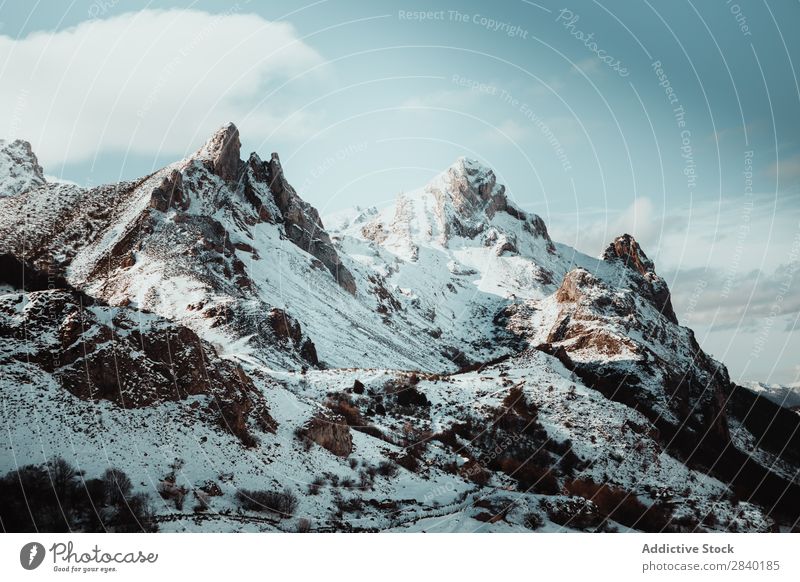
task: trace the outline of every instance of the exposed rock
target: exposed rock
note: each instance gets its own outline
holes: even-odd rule
[[[506,209],[508,213],[524,221],[524,228],[530,233],[547,241],[547,249],[549,253],[556,254],[556,248],[550,236],[545,223],[541,217],[535,214],[524,213],[523,211],[514,209],[510,203]]]
[[[143,318],[132,310],[102,306],[86,309],[80,294],[69,289],[28,292],[24,313],[17,295],[8,293],[0,299],[0,337],[9,344],[0,364],[17,361],[35,365],[50,373],[57,373],[62,386],[77,397],[86,400],[108,400],[123,408],[145,408],[166,401],[181,402],[192,396],[207,396],[207,406],[212,418],[248,446],[256,443],[249,426],[251,418],[264,430],[274,430],[275,426],[263,397],[240,367],[231,361],[219,358],[212,347],[187,328],[153,316]],[[33,337],[17,346],[16,338],[23,337],[22,328]]]
[[[227,182],[236,182],[240,179],[242,164],[240,157],[240,151],[241,145],[239,137],[239,131],[233,123],[229,123],[217,131],[194,156],[205,163],[209,170]]]
[[[577,268],[568,272],[556,293],[556,300],[561,303],[566,302],[579,302],[586,292],[582,291],[587,287],[597,287],[601,285],[600,281],[587,271],[581,268]]]
[[[171,207],[179,208],[184,211],[188,209],[190,202],[188,196],[184,196],[181,173],[174,169],[170,174],[163,179],[159,186],[154,189],[151,196],[150,206],[162,212],[166,212]]]
[[[0,140],[0,197],[13,196],[43,185],[46,183],[41,166],[32,150],[29,142],[22,140],[17,140],[9,142],[5,140]]]
[[[275,222],[276,218],[274,205],[270,204],[270,200],[263,196],[263,186],[269,185],[269,176],[268,165],[262,161],[256,153],[251,153],[247,163],[248,170],[245,174],[244,185],[244,195],[247,200],[256,210],[258,214],[258,220],[262,222]]]
[[[588,386],[594,387],[613,399],[649,412],[648,416],[659,419],[661,430],[685,437],[686,432],[701,434],[706,448],[718,447],[730,440],[724,406],[726,393],[730,384],[725,369],[706,355],[697,343],[691,331],[677,326],[674,317],[664,317],[664,304],[657,301],[656,290],[662,290],[669,297],[666,285],[654,272],[654,266],[630,236],[615,239],[604,255],[604,260],[625,262],[623,269],[629,272],[629,288],[611,286],[583,268],[577,268],[567,273],[555,296],[559,311],[538,349],[556,356],[577,373]],[[663,345],[667,347],[670,357],[664,357]]]
[[[608,261],[618,260],[623,262],[629,269],[640,276],[641,289],[642,295],[654,304],[665,318],[674,323],[678,323],[671,301],[670,293],[666,282],[656,274],[654,264],[645,254],[633,237],[627,233],[613,240],[603,254],[603,260]]]
[[[318,366],[319,362],[315,346],[311,339],[304,336],[300,323],[295,320],[283,310],[278,308],[274,308],[269,312],[268,321],[275,335],[280,341],[289,342],[298,350],[302,358],[314,366]]]
[[[655,272],[654,263],[647,257],[634,238],[628,234],[624,234],[611,242],[603,254],[603,260],[608,261],[616,259],[622,260],[624,264],[644,276],[649,272]]]
[[[346,267],[342,264],[330,238],[324,227],[316,209],[300,198],[285,178],[278,154],[273,153],[267,167],[269,187],[274,196],[275,202],[281,213],[287,237],[296,245],[321,261],[333,276],[340,286],[353,295],[356,290],[355,279]]]
[[[492,218],[496,212],[506,210],[507,206],[507,199],[505,195],[505,186],[497,184],[495,175],[492,170],[485,168],[475,161],[467,158],[460,158],[448,171],[449,192],[454,206],[461,218],[471,218],[478,212],[483,212],[488,218]]]
[[[321,410],[308,422],[304,429],[304,436],[337,456],[346,457],[352,452],[353,446],[350,429],[343,417],[328,410]]]

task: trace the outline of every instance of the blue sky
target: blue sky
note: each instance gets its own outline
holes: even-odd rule
[[[385,205],[400,191],[416,188],[464,154],[491,165],[518,204],[543,216],[555,238],[596,256],[617,233],[634,233],[671,285],[680,319],[694,328],[702,345],[728,365],[735,379],[797,382],[800,341],[795,330],[800,303],[796,273],[800,252],[800,93],[795,66],[800,66],[800,40],[792,29],[800,20],[800,2],[714,1],[429,2],[144,2],[99,0],[0,3],[0,108],[10,113],[0,120],[0,137],[22,137],[31,141],[48,174],[88,185],[140,176],[195,150],[218,125],[233,120],[241,130],[244,151],[279,152],[291,182],[324,214],[354,205]]]

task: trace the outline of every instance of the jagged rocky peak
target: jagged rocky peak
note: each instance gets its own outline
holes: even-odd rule
[[[266,163],[268,185],[281,216],[287,237],[296,245],[318,259],[333,276],[340,286],[350,293],[355,295],[356,285],[354,277],[342,263],[329,235],[325,229],[318,212],[315,208],[300,197],[286,179],[278,153],[272,153],[270,161]]]
[[[455,239],[468,239],[479,245],[492,248],[497,256],[509,254],[535,256],[542,250],[554,255],[556,249],[541,218],[533,213],[526,213],[508,200],[505,185],[499,184],[493,170],[473,159],[461,157],[422,188],[398,195],[395,205],[380,211],[373,212],[362,220],[354,220],[344,228],[353,228],[357,235],[385,247],[406,261],[415,262],[419,259],[420,247],[449,248]]]
[[[452,201],[455,208],[462,217],[472,217],[477,211],[484,212],[490,219],[498,211],[507,210],[507,199],[505,195],[505,186],[497,183],[494,171],[473,159],[461,157],[447,170],[447,181],[450,185],[449,192]]]
[[[653,261],[648,258],[632,235],[628,234],[623,234],[612,241],[603,253],[603,260],[608,261],[619,259],[623,261],[625,265],[633,269],[644,276],[648,273],[655,273],[655,267]]]
[[[654,262],[649,259],[633,236],[629,234],[623,234],[612,241],[603,253],[603,260],[607,262],[619,261],[638,276],[633,279],[639,283],[639,289],[642,295],[657,307],[661,314],[673,323],[678,323],[671,301],[671,295],[666,281],[656,274]]]
[[[46,183],[43,172],[29,142],[22,140],[16,140],[12,141],[0,140],[0,197],[13,196],[43,185]]]
[[[239,179],[241,166],[240,153],[241,144],[237,127],[231,122],[219,128],[192,158],[208,163],[208,169],[227,182],[235,182]]]
[[[286,179],[277,153],[272,153],[269,161],[265,162],[255,153],[251,153],[246,162],[240,159],[241,146],[238,128],[232,123],[228,123],[215,132],[205,144],[176,170],[166,173],[151,195],[151,206],[162,211],[172,208],[185,211],[189,208],[192,198],[202,199],[198,211],[214,212],[223,204],[244,212],[241,222],[252,225],[262,221],[282,225],[286,237],[298,247],[315,257],[333,276],[340,286],[352,294],[356,292],[355,278],[342,263],[329,235],[325,230],[317,210],[301,198]],[[219,177],[227,183],[228,189],[209,188],[203,172],[209,172]],[[235,202],[242,195],[252,208],[245,210]],[[197,162],[201,165],[198,173]]]
[[[466,223],[456,225],[463,231],[458,234],[474,237],[475,230],[482,231],[482,222],[493,219],[497,213],[504,212],[523,223],[523,228],[531,234],[546,241],[548,251],[554,253],[555,249],[544,222],[538,215],[521,210],[508,200],[505,185],[499,184],[493,170],[474,159],[461,157],[446,171],[447,191],[456,213],[457,218],[473,222],[472,228]],[[437,195],[435,186],[431,190]]]

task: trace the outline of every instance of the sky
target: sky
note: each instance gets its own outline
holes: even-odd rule
[[[670,285],[680,322],[693,328],[703,348],[727,365],[734,380],[791,383],[800,379],[800,91],[796,66],[800,67],[800,1],[710,0],[438,2],[321,0],[314,2],[256,2],[95,0],[0,2],[0,137],[30,140],[47,175],[89,186],[142,176],[197,149],[216,128],[231,120],[239,127],[245,154],[279,152],[286,174],[302,196],[325,214],[353,206],[387,205],[402,191],[418,188],[461,156],[473,157],[492,167],[516,204],[545,218],[553,238],[595,256],[619,233],[633,233]]]

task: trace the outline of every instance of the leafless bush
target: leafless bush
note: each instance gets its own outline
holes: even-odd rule
[[[256,511],[269,511],[278,515],[283,518],[292,516],[297,507],[298,502],[297,498],[290,490],[278,491],[252,490],[242,489],[237,492],[236,497],[242,507],[247,510]]]

